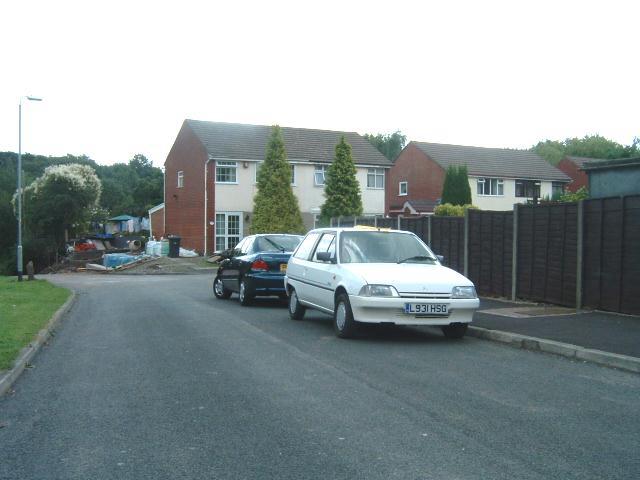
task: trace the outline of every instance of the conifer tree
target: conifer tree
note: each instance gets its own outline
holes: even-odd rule
[[[363,210],[359,184],[356,178],[356,169],[352,157],[352,150],[350,145],[346,141],[343,135],[335,148],[335,157],[333,162],[328,168],[326,172],[325,187],[324,194],[326,199],[321,208],[321,218],[327,220],[334,217],[343,216],[354,216],[361,215]]]
[[[305,230],[297,199],[293,192],[291,185],[291,167],[286,158],[286,152],[280,127],[276,125],[272,128],[272,132],[266,148],[265,159],[258,173],[257,184],[257,191],[254,198],[254,209],[251,227],[252,233],[304,233]]]
[[[456,197],[455,190],[455,179],[457,172],[457,168],[453,165],[449,165],[446,170],[441,199],[441,204],[455,204]]]
[[[458,172],[459,190],[461,205],[469,205],[472,203],[472,199],[470,186],[468,178],[468,170],[466,165],[461,165],[463,166],[459,166]]]
[[[468,180],[467,166],[458,166],[450,165],[446,171],[441,201],[441,204],[462,205],[471,204],[471,192]]]

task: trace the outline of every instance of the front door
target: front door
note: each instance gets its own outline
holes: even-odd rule
[[[216,251],[221,251],[234,248],[239,243],[242,238],[242,212],[216,212],[215,233],[215,241]]]

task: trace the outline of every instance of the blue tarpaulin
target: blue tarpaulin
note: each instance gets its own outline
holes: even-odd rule
[[[122,253],[113,253],[111,254],[105,254],[103,257],[103,266],[110,268],[114,268],[118,266],[133,262],[142,258],[142,256],[138,256],[130,255]]]

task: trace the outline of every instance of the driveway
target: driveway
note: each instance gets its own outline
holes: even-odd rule
[[[541,479],[638,478],[640,474],[640,375],[512,348],[477,339],[445,340],[438,330],[407,328],[367,328],[361,338],[351,341],[336,339],[327,316],[310,312],[303,322],[292,322],[278,301],[262,301],[250,308],[239,307],[237,300],[214,300],[209,276],[159,276],[55,275],[53,281],[79,290],[78,301],[50,344],[35,357],[34,364],[15,385],[15,393],[0,400],[0,479],[268,479]]]

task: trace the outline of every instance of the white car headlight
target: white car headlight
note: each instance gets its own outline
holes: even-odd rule
[[[474,286],[455,286],[452,290],[452,298],[465,299],[478,298]]]
[[[393,286],[387,285],[366,284],[362,287],[359,293],[359,296],[378,297],[399,297],[397,290]]]

